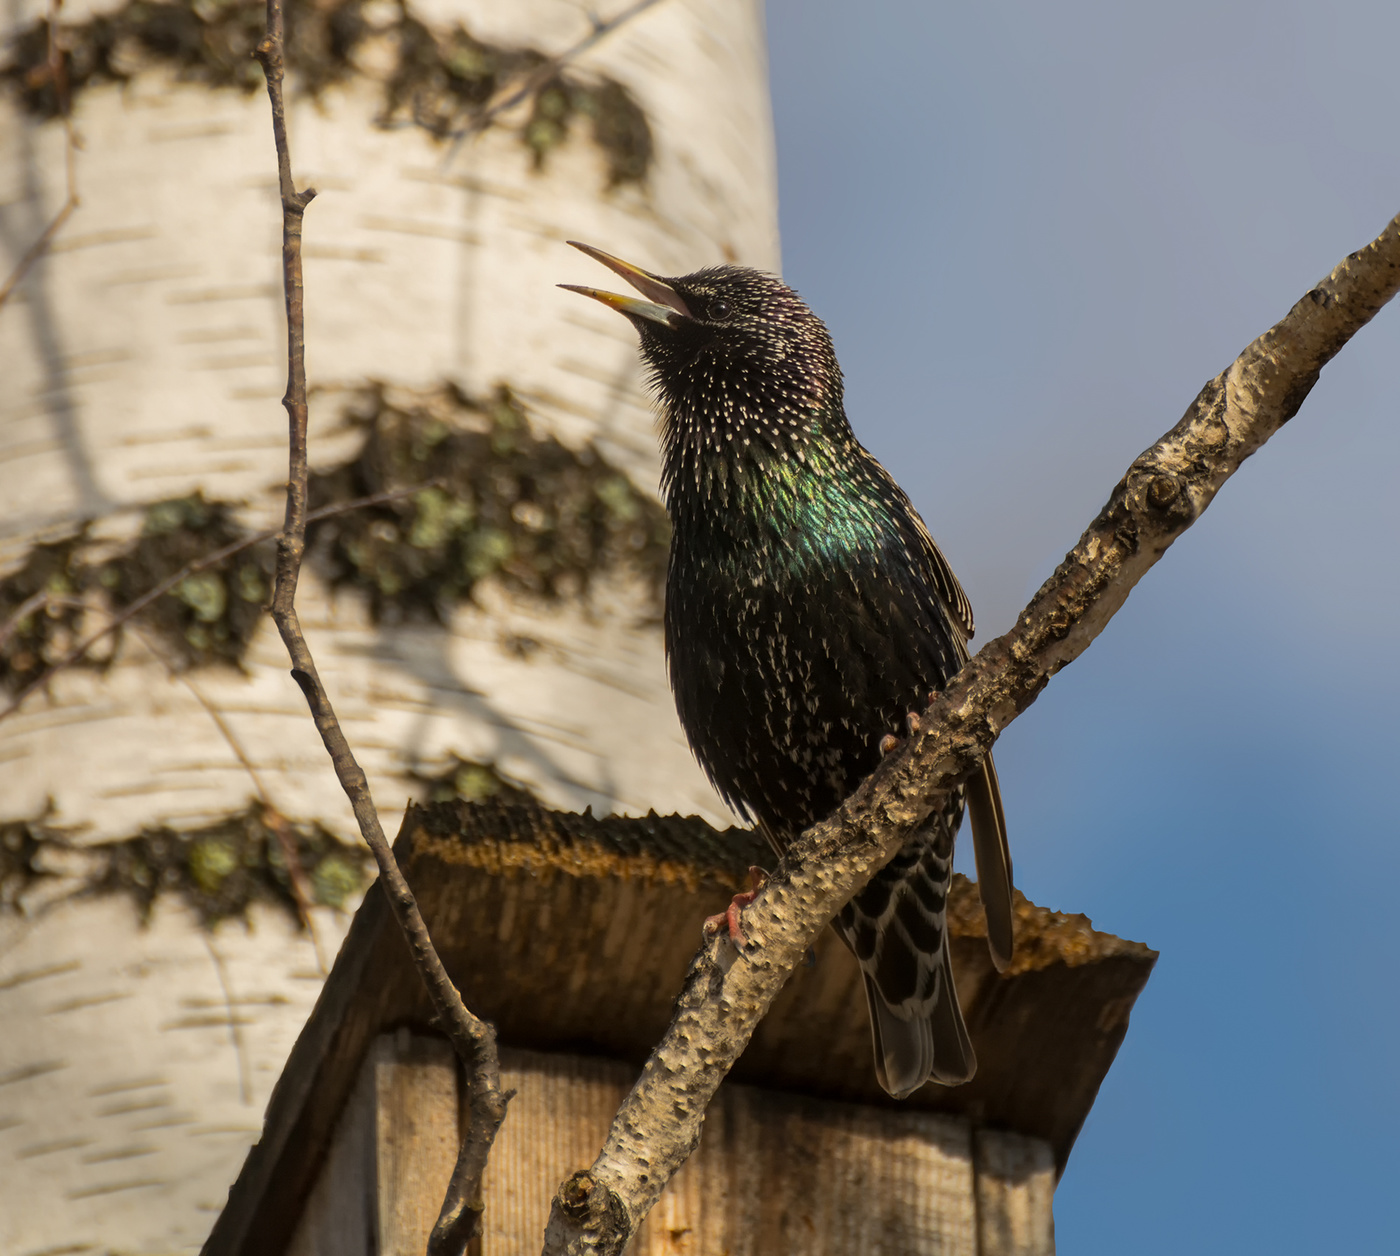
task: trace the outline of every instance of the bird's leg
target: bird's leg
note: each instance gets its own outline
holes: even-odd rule
[[[750,866],[749,871],[752,889],[735,895],[726,911],[707,918],[702,926],[705,937],[715,936],[722,928],[726,928],[732,943],[741,950],[748,945],[741,924],[741,910],[750,904],[767,883],[769,874],[758,866]]]

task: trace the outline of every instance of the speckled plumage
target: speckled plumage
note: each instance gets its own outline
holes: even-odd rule
[[[632,318],[660,409],[664,493],[674,529],[667,582],[665,628],[668,664],[680,719],[699,762],[727,804],[760,826],[779,852],[800,831],[831,813],[878,761],[880,737],[895,730],[961,667],[974,626],[967,598],[903,491],[856,439],[845,416],[841,374],[827,330],[792,290],[773,277],[739,267],[718,267],[664,280],[587,248],[653,301],[587,291]],[[971,1076],[976,1063],[952,985],[944,918],[954,839],[964,812],[961,787],[833,921],[866,976],[879,1080],[901,1097],[931,1077],[952,1085]],[[1003,864],[993,918],[1005,897],[1004,951],[1010,948],[1010,871],[991,761],[972,781],[974,822],[988,828],[987,857]],[[978,840],[984,897],[989,880]]]

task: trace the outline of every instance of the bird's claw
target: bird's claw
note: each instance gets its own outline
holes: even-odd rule
[[[766,884],[769,878],[766,871],[756,866],[750,866],[749,871],[752,889],[735,895],[726,911],[706,918],[702,927],[703,935],[707,938],[715,936],[722,928],[726,929],[730,940],[739,950],[745,949],[748,943],[741,924],[741,913],[743,908],[749,905]]]
[[[902,745],[903,739],[891,733],[883,736],[878,744],[879,753],[882,758],[892,753]],[[908,712],[905,719],[909,735],[917,734],[921,728],[921,716],[916,712]]]

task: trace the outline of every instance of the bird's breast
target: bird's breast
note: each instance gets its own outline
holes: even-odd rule
[[[927,601],[870,543],[844,544],[841,532],[829,529],[817,536],[802,522],[770,517],[762,521],[709,519],[695,530],[676,529],[668,578],[665,622],[668,663],[680,718],[698,758],[727,802],[771,825],[799,829],[828,813],[875,764],[879,737],[896,729],[902,714],[944,678],[943,649],[925,611]]]

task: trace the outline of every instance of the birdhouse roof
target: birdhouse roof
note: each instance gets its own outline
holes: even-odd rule
[[[448,803],[409,807],[395,849],[445,965],[472,1011],[495,1024],[502,1044],[602,1056],[641,1065],[669,1023],[673,1001],[700,940],[701,922],[747,884],[748,866],[773,862],[770,849],[750,830],[717,830],[696,817],[596,817],[524,805]],[[1151,948],[1094,930],[1087,917],[1050,911],[1016,895],[1016,956],[1001,975],[991,967],[976,885],[958,876],[948,902],[956,982],[980,1066],[973,1081],[953,1089],[929,1084],[902,1103],[1045,1139],[1061,1169],[1127,1029],[1129,1013],[1157,958]],[[269,1103],[262,1138],[253,1148],[205,1252],[278,1251],[315,1177],[366,1050],[377,1034],[403,1026],[431,1027],[432,1009],[378,885],[369,890]],[[731,1075],[735,1081],[873,1105],[893,1105],[875,1081],[863,988],[855,962],[829,930],[815,946],[815,962],[794,972]]]

